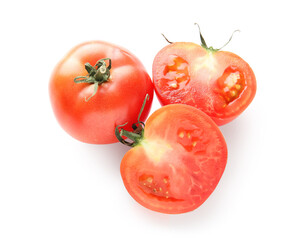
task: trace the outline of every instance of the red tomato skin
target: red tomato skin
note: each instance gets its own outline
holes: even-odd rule
[[[204,48],[197,44],[188,42],[179,42],[168,45],[159,51],[154,60],[153,65],[153,81],[157,97],[162,106],[175,103],[181,103],[193,106],[201,110],[210,116],[218,126],[229,123],[241,114],[245,110],[255,97],[256,91],[256,79],[253,71],[247,62],[237,55],[233,53],[225,51],[218,51],[212,52]],[[223,73],[230,66],[236,67],[243,76],[245,80],[244,87],[238,97],[227,104],[220,98],[216,96],[214,83]],[[164,66],[168,65],[171,61],[170,56],[177,56],[182,58],[186,62],[189,76],[189,78],[183,87],[175,89],[164,88]],[[222,104],[226,105],[223,109],[216,104]],[[211,59],[205,64],[204,60]]]
[[[49,83],[49,91],[51,103],[54,113],[59,123],[64,130],[73,137],[78,140],[86,143],[97,144],[106,144],[118,142],[115,136],[115,126],[129,122],[126,128],[131,130],[131,125],[137,122],[137,118],[146,95],[149,94],[149,99],[146,104],[141,117],[141,122],[146,119],[150,110],[153,98],[153,85],[149,76],[141,62],[131,53],[123,48],[107,42],[101,41],[86,42],[75,47],[58,63],[54,70]],[[96,62],[103,58],[111,58],[112,65],[108,82],[100,84],[97,92],[87,103],[84,98],[89,98],[93,92],[93,85],[86,83],[74,83],[74,78],[78,76],[83,76],[87,75],[84,64],[88,62],[93,66]]]
[[[183,104],[171,104],[161,108],[156,111],[148,118],[144,131],[144,140],[138,145],[127,152],[122,160],[120,169],[123,182],[130,195],[139,203],[143,206],[151,210],[162,213],[171,214],[178,214],[192,211],[202,205],[212,193],[218,184],[225,169],[227,158],[227,148],[225,140],[217,125],[203,112],[191,106]],[[169,151],[165,152],[167,147],[169,147]]]

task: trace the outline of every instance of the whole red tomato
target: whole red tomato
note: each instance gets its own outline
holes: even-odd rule
[[[50,80],[49,89],[51,102],[56,118],[65,131],[75,138],[83,142],[97,144],[105,144],[117,142],[115,134],[115,127],[120,124],[128,122],[127,128],[131,129],[131,124],[137,122],[137,118],[146,94],[151,96],[146,105],[141,116],[141,121],[144,121],[148,115],[151,106],[153,93],[153,84],[142,64],[134,55],[125,49],[107,42],[99,41],[94,41],[81,44],[72,49],[58,64],[55,68]]]
[[[256,91],[256,78],[250,66],[240,57],[230,52],[222,51],[218,49],[208,48],[200,32],[201,42],[201,46],[190,42],[175,42],[163,48],[156,56],[153,63],[153,80],[157,96],[161,104],[165,105],[173,103],[181,103],[193,106],[201,110],[207,114],[219,125],[225,124],[233,120],[244,111],[254,98]]]
[[[224,138],[217,125],[203,112],[191,106],[180,104],[170,104],[159,109],[152,114],[148,119],[144,128],[142,122],[136,131],[131,133],[122,129],[116,132],[121,142],[126,143],[122,136],[128,137],[134,142],[128,145],[134,146],[125,155],[121,163],[121,175],[125,186],[130,195],[138,202],[145,207],[158,212],[174,214],[188,212],[198,208],[210,195],[216,187],[224,171],[227,160],[227,148]]]

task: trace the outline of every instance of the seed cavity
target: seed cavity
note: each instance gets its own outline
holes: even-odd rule
[[[177,83],[173,83],[169,85],[171,86],[169,87],[176,88],[178,87]]]
[[[184,132],[181,132],[177,135],[181,138],[185,137],[184,136]]]
[[[164,67],[163,72],[163,77],[158,84],[159,84],[160,88],[163,85],[168,88],[172,90],[177,89],[186,85],[190,81],[189,70],[189,64],[182,58],[175,55],[170,55],[169,58],[168,64]]]
[[[201,140],[204,136],[205,135],[204,131],[196,126],[192,126],[188,128],[186,127],[182,127],[178,129],[177,134],[180,137],[178,138],[177,139],[178,143],[183,146],[186,151],[190,152],[194,150],[194,148],[200,146],[201,148]]]
[[[226,68],[222,75],[217,81],[217,85],[214,90],[216,94],[222,98],[226,105],[222,104],[217,107],[222,108],[223,108],[236,99],[237,99],[242,92],[244,88],[245,84],[245,80],[242,72],[240,71],[235,67],[229,66],[231,67]]]
[[[232,73],[226,78],[224,82],[228,87],[229,88],[231,88],[235,86],[237,82],[240,78],[240,76],[239,72],[236,72]]]
[[[169,186],[170,188],[169,178],[167,175],[160,177],[155,176],[146,174],[141,174],[143,175],[139,176],[139,187],[146,193],[160,199],[161,200],[165,200],[165,198],[169,198],[171,199],[169,195]]]
[[[235,90],[231,90],[230,93],[232,97],[236,96],[237,92]]]
[[[187,136],[190,140],[191,139],[191,135],[188,131]]]

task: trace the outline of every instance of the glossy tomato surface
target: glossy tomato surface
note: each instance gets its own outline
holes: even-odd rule
[[[210,50],[194,43],[184,42],[177,42],[164,47],[155,57],[153,65],[153,80],[157,96],[161,104],[165,105],[173,103],[181,103],[193,106],[201,110],[210,116],[218,125],[222,125],[231,121],[244,111],[254,98],[256,91],[256,78],[250,66],[240,57],[230,52]]]
[[[151,96],[147,102],[144,110],[141,116],[141,120],[144,121],[148,114],[151,106],[153,93],[153,84],[142,64],[134,55],[125,49],[107,42],[97,41],[92,41],[81,44],[72,49],[59,63],[52,74],[49,86],[50,97],[53,109],[56,117],[61,126],[73,137],[83,142],[97,144],[104,144],[117,142],[114,132],[117,125],[128,122],[127,128],[131,128],[131,124],[137,122],[137,118],[146,94]],[[110,58],[111,62],[110,76],[108,81],[99,85],[96,93],[93,97],[94,85],[89,83],[75,83],[74,78],[86,75],[85,63],[90,63],[93,67],[99,59]]]
[[[218,183],[224,171],[227,160],[227,148],[224,138],[217,125],[203,112],[193,107],[182,104],[172,104],[163,107],[154,112],[149,118],[144,129],[144,137],[138,145],[127,152],[121,163],[121,174],[125,187],[133,198],[142,205],[147,208],[158,212],[174,214],[187,212],[195,209],[201,205],[210,195],[214,190]]]

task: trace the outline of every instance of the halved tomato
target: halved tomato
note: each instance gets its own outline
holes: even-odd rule
[[[163,48],[156,56],[153,63],[153,80],[157,96],[161,104],[164,105],[175,103],[181,103],[193,106],[201,110],[207,114],[219,125],[225,124],[233,120],[244,111],[254,98],[256,91],[256,78],[250,66],[240,57],[233,53],[207,47],[203,38],[200,33],[202,42],[201,46],[197,44],[189,42],[175,42]]]
[[[203,112],[193,107],[181,104],[173,104],[161,108],[154,112],[149,118],[146,123],[142,137],[137,138],[134,132],[132,136],[121,128],[120,135],[132,137],[136,140],[133,148],[126,153],[121,163],[121,175],[126,189],[135,200],[145,207],[158,212],[174,214],[188,212],[193,210],[200,206],[210,195],[214,190],[218,183],[224,171],[227,160],[227,149],[225,140],[217,125]]]

